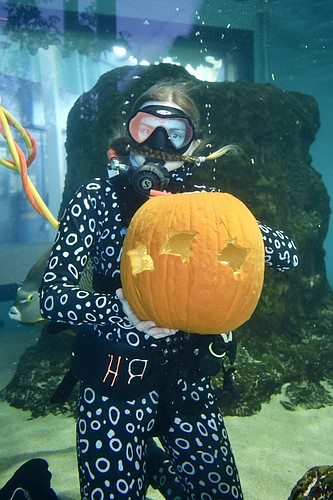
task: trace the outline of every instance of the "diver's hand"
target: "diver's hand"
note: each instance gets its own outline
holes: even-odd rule
[[[130,307],[128,302],[125,298],[122,288],[116,289],[116,294],[121,302],[123,310],[129,320],[136,329],[143,332],[148,335],[157,339],[162,338],[173,335],[179,330],[159,327],[152,321],[143,321],[138,318],[135,314]]]

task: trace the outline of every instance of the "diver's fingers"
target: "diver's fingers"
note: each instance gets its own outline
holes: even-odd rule
[[[139,321],[135,326],[136,329],[140,331],[148,334],[151,329],[156,327],[156,323],[155,323],[152,321],[146,320],[148,321]]]
[[[122,305],[123,310],[129,320],[136,329],[144,333],[157,339],[162,338],[173,335],[179,330],[160,327],[158,327],[155,322],[148,320],[142,320],[136,316],[129,305],[128,301],[125,299],[124,294],[122,288],[116,289],[116,293]]]
[[[146,333],[146,330],[148,330],[153,327],[156,327],[156,324],[152,321],[144,321],[137,317],[130,307],[128,302],[124,297],[123,290],[119,288],[116,292],[116,293],[122,305],[123,310],[127,317],[134,327],[138,330]]]
[[[124,312],[130,321],[134,326],[141,321],[135,314],[130,307],[128,302],[125,298],[123,292],[121,288],[116,290],[116,293],[121,303]]]
[[[123,290],[122,288],[118,288],[116,291],[116,294],[120,300],[120,301],[124,300],[124,295]]]
[[[157,339],[163,338],[174,335],[176,334],[178,330],[159,327],[155,326],[146,331],[145,332],[145,333],[154,338]]]

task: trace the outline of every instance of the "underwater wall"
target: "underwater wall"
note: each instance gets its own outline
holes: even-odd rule
[[[330,213],[328,195],[320,175],[312,166],[309,151],[320,125],[319,111],[315,98],[300,93],[281,90],[270,84],[255,84],[243,82],[208,83],[197,80],[179,66],[162,64],[154,66],[121,67],[104,74],[90,91],[85,93],[76,101],[68,116],[66,148],[67,154],[67,171],[60,214],[79,185],[94,177],[107,177],[107,151],[111,137],[117,133],[129,116],[136,98],[151,85],[162,79],[182,79],[193,83],[193,95],[201,112],[201,125],[205,132],[207,141],[202,154],[206,155],[224,145],[232,143],[241,147],[240,153],[204,163],[193,175],[192,182],[215,186],[240,198],[252,211],[258,220],[275,228],[283,230],[293,238],[298,248],[300,261],[298,268],[286,273],[266,269],[264,289],[258,307],[250,320],[235,332],[238,343],[238,353],[236,361],[236,384],[240,399],[235,399],[221,390],[221,407],[225,415],[250,415],[260,410],[262,403],[268,401],[272,394],[280,392],[283,385],[287,384],[282,403],[285,408],[291,410],[299,406],[314,408],[333,403],[329,389],[333,386],[333,346],[331,340],[331,329],[333,313],[333,297],[326,278],[323,244],[327,232]],[[15,376],[1,394],[13,405],[30,410],[34,416],[61,411],[75,412],[75,390],[65,406],[49,404],[49,400],[68,368],[72,337],[65,333],[49,334],[45,328],[36,347],[29,348],[22,356]],[[218,386],[223,386],[222,376],[215,379]]]

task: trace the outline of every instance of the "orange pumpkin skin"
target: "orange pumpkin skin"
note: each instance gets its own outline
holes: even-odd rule
[[[261,232],[253,215],[239,199],[227,193],[194,192],[150,198],[135,214],[128,229],[124,242],[121,263],[121,277],[124,294],[135,314],[142,320],[152,320],[159,326],[177,329],[192,333],[217,334],[236,329],[250,318],[258,303],[264,281],[264,247]]]

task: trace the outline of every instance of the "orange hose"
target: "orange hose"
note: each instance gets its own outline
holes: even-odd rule
[[[12,161],[0,157],[0,163],[7,167],[18,171],[21,177],[23,189],[26,195],[28,200],[35,210],[47,220],[56,229],[58,228],[59,224],[43,201],[37,190],[29,178],[27,170],[37,156],[37,146],[34,137],[27,131],[21,125],[9,112],[2,107],[0,102],[0,131],[7,143],[12,156]],[[10,130],[10,125],[16,128],[24,140],[28,153],[28,157],[27,160],[21,148],[13,139]]]
[[[16,149],[19,156],[21,168],[21,176],[23,188],[28,199],[30,203],[33,207],[40,215],[44,217],[44,215],[42,211],[38,205],[31,191],[29,184],[29,179],[27,171],[27,162],[25,158],[24,154],[21,148],[15,143]]]

